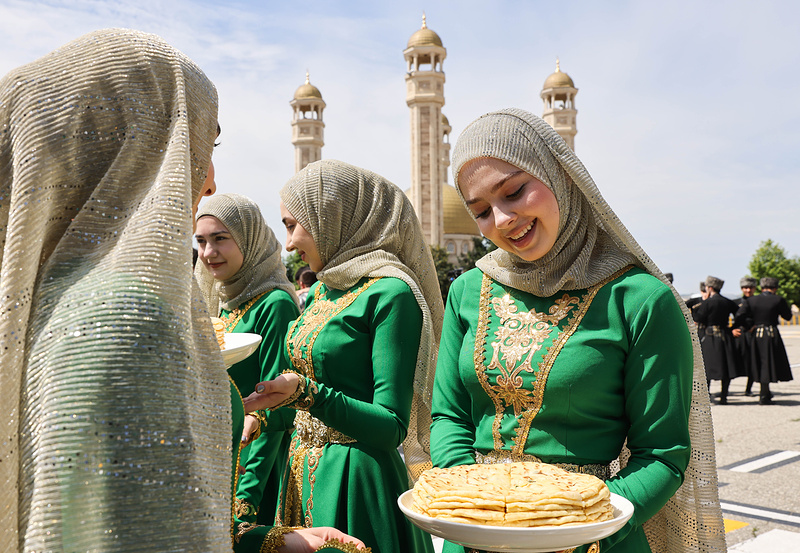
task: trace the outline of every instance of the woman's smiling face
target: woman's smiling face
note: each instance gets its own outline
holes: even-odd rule
[[[214,216],[202,216],[196,221],[195,239],[198,245],[198,257],[215,280],[223,281],[229,280],[239,271],[243,264],[243,255],[227,227]]]
[[[527,261],[533,261],[541,258],[548,253],[555,243],[559,233],[559,208],[555,195],[547,186],[536,178],[513,165],[495,158],[477,158],[464,165],[459,174],[459,187],[483,234],[500,248],[514,254]]]

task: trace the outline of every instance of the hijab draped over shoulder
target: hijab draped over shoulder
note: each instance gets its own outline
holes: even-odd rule
[[[13,70],[0,81],[0,347],[4,361],[0,377],[0,541],[3,551],[217,551],[230,550],[230,390],[225,370],[201,296],[192,275],[192,206],[205,181],[217,128],[217,96],[214,86],[193,62],[156,36],[120,28],[92,32],[29,64]]]
[[[414,381],[414,399],[408,436],[404,443],[405,459],[413,478],[430,464],[429,445],[430,401],[443,313],[443,306],[435,267],[430,250],[424,239],[420,223],[409,200],[399,188],[378,174],[335,160],[323,160],[308,165],[289,180],[280,193],[281,199],[288,210],[313,238],[323,265],[316,277],[327,286],[341,290],[349,289],[365,277],[396,277],[407,283],[414,294],[424,317]]]
[[[500,283],[542,297],[548,297],[561,290],[583,289],[599,283],[628,265],[637,265],[669,286],[683,312],[689,327],[695,326],[682,298],[617,217],[601,195],[590,175],[574,153],[554,130],[539,117],[519,109],[506,109],[484,115],[470,124],[459,137],[453,152],[453,169],[459,194],[465,199],[459,187],[459,174],[467,163],[478,158],[495,158],[514,165],[540,180],[555,194],[560,211],[559,232],[552,250],[539,260],[527,261],[499,248],[485,256],[476,264],[482,271]],[[694,356],[693,388],[689,424],[692,447],[691,456],[683,484],[666,506],[644,526],[654,552],[725,551],[725,546],[716,480],[715,453],[710,408],[701,352],[696,332],[692,332]]]
[[[296,301],[294,286],[289,282],[281,255],[282,246],[276,238],[271,228],[267,225],[257,204],[248,197],[238,194],[229,193],[215,195],[205,202],[198,211],[196,219],[206,216],[213,216],[223,223],[230,233],[243,255],[243,265],[229,281],[217,282],[201,262],[197,264],[195,272],[199,284],[208,305],[210,313],[218,314],[220,307],[231,311],[264,292],[277,288],[283,289]]]

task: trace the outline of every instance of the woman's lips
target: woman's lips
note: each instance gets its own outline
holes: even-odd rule
[[[524,239],[530,232],[534,228],[536,223],[536,219],[532,220],[524,229],[513,236],[507,236],[510,241],[514,242],[518,242]]]

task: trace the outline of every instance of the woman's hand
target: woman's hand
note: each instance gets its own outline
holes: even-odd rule
[[[285,545],[277,549],[281,553],[312,553],[326,542],[330,540],[337,540],[346,543],[354,543],[360,549],[364,549],[365,545],[361,541],[334,528],[330,527],[318,527],[316,528],[304,528],[295,530],[283,536]]]
[[[244,421],[244,427],[241,439],[241,446],[243,447],[247,445],[252,441],[254,436],[260,425],[260,421],[256,417],[252,416],[245,416]]]
[[[261,409],[269,409],[278,405],[294,394],[298,387],[300,381],[298,375],[294,373],[284,373],[272,380],[261,382],[256,386],[256,391],[243,399],[244,408],[246,413]]]

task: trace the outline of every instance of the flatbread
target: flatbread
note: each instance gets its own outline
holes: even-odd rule
[[[412,492],[412,509],[428,516],[461,523],[521,527],[558,526],[603,521],[613,517],[613,508],[610,503],[610,491],[603,481],[592,475],[569,472],[550,464],[531,462],[463,465],[446,469],[432,468],[422,473]]]

